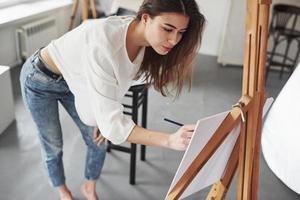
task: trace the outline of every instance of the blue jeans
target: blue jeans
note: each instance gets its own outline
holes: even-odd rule
[[[63,78],[54,79],[44,73],[37,67],[33,61],[36,55],[33,55],[25,62],[22,68],[20,76],[21,88],[23,99],[25,103],[30,111],[38,130],[38,134],[42,149],[42,156],[51,182],[54,187],[60,186],[65,184],[65,178],[62,157],[63,153],[62,149],[63,145],[61,126],[59,119],[58,102],[63,106],[79,128],[82,136],[87,146],[86,162],[85,169],[85,178],[88,180],[95,180],[99,178],[104,162],[106,152],[104,142],[98,147],[93,141],[92,136],[93,128],[84,124],[79,118],[75,108],[73,94],[71,93],[67,84]]]

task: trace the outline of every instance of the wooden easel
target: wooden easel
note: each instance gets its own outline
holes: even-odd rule
[[[88,19],[88,13],[89,9],[91,9],[93,18],[96,19],[97,17],[97,13],[96,9],[95,0],[82,0],[81,4],[82,8],[81,10],[82,14],[82,21]],[[69,30],[72,30],[74,25],[74,22],[76,15],[79,3],[79,0],[74,0],[72,8],[71,19],[69,26]]]
[[[236,170],[238,170],[237,200],[256,200],[258,187],[259,163],[261,134],[262,116],[262,110],[266,99],[265,94],[265,68],[268,30],[269,12],[271,0],[247,0],[247,9],[246,30],[243,78],[242,96],[237,104],[233,108],[221,124],[207,144],[197,156],[167,196],[166,200],[174,200],[178,199],[206,163],[222,143],[230,132],[237,126],[242,118],[240,135],[237,141],[227,164],[226,168],[220,181],[214,184],[206,199],[207,200],[219,200],[224,199],[226,193],[229,187]]]

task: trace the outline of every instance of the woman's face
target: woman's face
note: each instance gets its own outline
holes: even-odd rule
[[[172,50],[173,47],[182,39],[183,33],[187,30],[189,21],[189,17],[182,14],[176,13],[163,13],[153,18],[152,18],[147,14],[142,15],[142,19],[145,24],[145,38],[147,42],[157,53],[161,55],[165,55]]]

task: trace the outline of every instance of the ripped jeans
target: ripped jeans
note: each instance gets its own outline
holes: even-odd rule
[[[62,77],[55,79],[46,74],[36,66],[35,59],[39,59],[36,53],[26,60],[22,68],[20,77],[22,96],[25,104],[30,111],[38,130],[38,134],[42,149],[42,155],[52,186],[57,187],[65,184],[65,179],[62,156],[63,156],[63,140],[61,126],[59,119],[58,102],[63,106],[75,122],[81,133],[83,139],[87,147],[86,161],[85,166],[85,178],[88,180],[95,180],[99,178],[104,162],[106,151],[104,142],[99,147],[94,143],[92,137],[93,127],[87,126],[79,119],[74,103],[74,97],[65,81]]]

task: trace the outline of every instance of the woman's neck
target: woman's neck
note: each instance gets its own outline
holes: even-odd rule
[[[128,44],[131,44],[140,48],[145,46],[149,46],[149,45],[145,38],[144,33],[144,29],[145,29],[143,24],[139,21],[135,20],[133,20],[130,24],[128,28],[127,38],[130,43]]]
[[[133,20],[129,25],[126,37],[126,49],[130,60],[133,62],[137,56],[140,49],[145,46],[148,46],[148,44],[145,39],[144,36],[144,31],[143,24],[139,23],[139,21]]]

